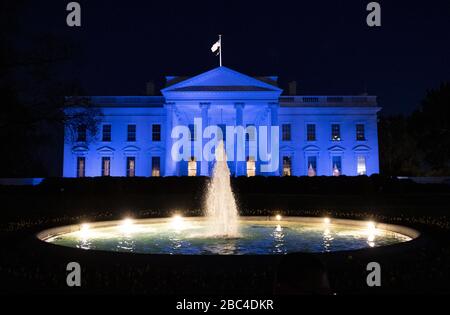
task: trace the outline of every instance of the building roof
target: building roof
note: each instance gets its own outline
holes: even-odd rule
[[[167,77],[168,80],[167,87],[161,90],[162,94],[166,96],[168,93],[189,92],[234,92],[239,91],[256,92],[260,91],[265,92],[273,92],[280,93],[283,91],[276,85],[276,77],[251,77],[226,67],[221,66],[195,76],[187,78],[185,77]]]
[[[191,91],[225,91],[223,92],[230,91],[271,91],[271,89],[264,87],[247,85],[225,85],[221,86],[219,85],[200,85],[198,86],[188,86],[176,88],[171,91],[175,91],[180,92],[186,91],[188,92]]]
[[[237,99],[241,98],[244,102],[246,97],[253,100],[260,99],[265,100],[269,99],[278,100],[281,107],[378,107],[376,96],[363,95],[349,96],[336,95],[320,96],[314,95],[280,96],[282,91],[277,85],[277,77],[251,77],[226,67],[221,66],[192,77],[175,77],[171,76],[167,77],[168,82],[167,87],[161,90],[163,96],[98,96],[86,97],[92,105],[100,107],[163,107],[166,101],[177,101],[186,99],[191,100],[201,100],[205,98],[212,99]],[[80,105],[79,98],[73,97],[66,98],[67,104]]]

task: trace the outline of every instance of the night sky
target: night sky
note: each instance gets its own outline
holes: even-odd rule
[[[30,1],[18,17],[21,28],[15,32],[25,49],[32,49],[37,38],[49,35],[70,43],[73,55],[71,59],[58,65],[67,80],[78,79],[87,95],[144,95],[146,81],[155,80],[160,83],[165,75],[194,75],[218,66],[218,58],[211,53],[210,48],[219,33],[223,34],[223,61],[225,66],[250,75],[279,75],[282,87],[288,80],[298,80],[300,94],[359,94],[365,91],[378,96],[384,114],[408,113],[416,108],[427,89],[437,87],[443,80],[450,80],[450,0],[418,1],[391,0],[378,2],[382,5],[382,27],[370,29],[366,23],[366,6],[370,1],[335,0],[331,1],[206,1],[125,1],[101,0],[79,1],[82,8],[82,28],[71,28],[66,25],[66,0]]]

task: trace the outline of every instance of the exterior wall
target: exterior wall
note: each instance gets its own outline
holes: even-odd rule
[[[285,108],[280,108],[279,121],[280,126],[287,123],[291,124],[291,141],[280,141],[280,162],[283,155],[291,156],[292,162],[292,173],[297,176],[308,175],[308,156],[317,156],[317,175],[331,176],[333,171],[332,156],[342,156],[342,175],[357,176],[357,156],[362,154],[366,159],[366,171],[368,175],[379,173],[377,122],[377,108],[306,108]],[[339,124],[341,131],[341,141],[331,141],[331,124]],[[307,124],[316,124],[316,141],[307,141]],[[356,124],[365,124],[365,141],[356,141]]]
[[[107,124],[111,124],[112,128],[111,133],[111,142],[102,142],[102,126],[100,126],[98,135],[94,136],[88,134],[86,143],[73,142],[66,137],[64,149],[64,156],[63,177],[76,177],[77,157],[82,156],[86,157],[86,165],[85,176],[101,176],[102,163],[102,157],[111,157],[111,176],[126,176],[126,160],[127,156],[134,156],[136,159],[136,176],[151,176],[151,160],[152,156],[161,156],[161,174],[164,175],[165,148],[165,108],[102,108],[103,116],[101,125]],[[136,124],[136,142],[127,142],[127,124]],[[152,141],[152,124],[161,124],[161,141],[157,142]]]
[[[280,107],[277,111],[276,123],[280,126],[280,171],[282,167],[283,156],[291,156],[293,176],[303,176],[308,174],[308,156],[317,156],[317,175],[333,175],[332,156],[342,156],[342,175],[357,176],[357,155],[365,155],[367,175],[379,173],[377,122],[377,114],[378,108],[338,107],[329,108],[317,107]],[[184,104],[179,102],[169,105],[178,108],[176,112],[166,107],[152,108],[103,108],[103,124],[112,124],[112,142],[101,142],[101,125],[97,136],[88,135],[87,143],[72,143],[69,138],[64,147],[64,177],[76,177],[77,157],[83,155],[86,159],[86,167],[85,176],[101,176],[102,156],[111,157],[111,176],[126,176],[126,157],[133,156],[136,160],[135,176],[151,176],[151,156],[160,156],[161,175],[166,176],[175,175],[183,176],[187,175],[187,162],[180,162],[171,167],[164,167],[167,162],[166,154],[170,154],[170,144],[166,149],[166,144],[171,128],[167,128],[168,120],[174,124],[191,124],[195,118],[203,116],[198,102]],[[253,124],[257,127],[271,122],[269,102],[246,102],[243,111],[243,125]],[[208,125],[222,124],[235,125],[236,111],[232,103],[228,104],[211,102],[208,111]],[[331,141],[331,126],[334,122],[341,125],[341,141]],[[281,141],[281,124],[291,124],[291,141]],[[306,128],[307,123],[316,124],[316,141],[307,141]],[[127,128],[129,124],[136,124],[136,142],[127,142]],[[152,141],[152,124],[161,124],[161,141],[157,142]],[[356,141],[356,124],[364,124],[366,141]],[[230,162],[231,173],[235,175],[245,175],[245,171],[237,171],[237,166]],[[208,163],[208,173],[210,173],[212,164]],[[172,113],[172,117],[167,117],[166,112]],[[200,162],[197,168],[200,176]],[[257,170],[257,174],[263,175]]]

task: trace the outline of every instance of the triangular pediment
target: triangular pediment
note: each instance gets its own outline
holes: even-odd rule
[[[320,148],[318,146],[314,145],[308,145],[304,147],[303,150],[303,151],[308,152],[319,152],[320,150]]]
[[[125,147],[122,150],[122,151],[127,152],[136,152],[140,151],[140,148],[136,146],[132,145],[129,145]]]
[[[190,78],[185,79],[167,87],[161,91],[164,94],[170,92],[276,92],[281,93],[282,90],[276,86],[233,70],[223,66],[211,70]]]
[[[113,153],[115,151],[112,147],[108,146],[103,146],[99,148],[98,147],[97,152],[102,153]]]
[[[163,154],[165,151],[163,147],[159,146],[154,146],[156,147],[151,147],[151,148],[147,150],[150,154]]]
[[[365,145],[358,145],[353,148],[353,151],[358,152],[368,152],[372,149],[369,146]]]
[[[328,151],[333,152],[344,152],[345,150],[345,148],[341,146],[337,145],[336,145],[334,146],[333,146],[329,148],[328,147]]]
[[[285,152],[293,152],[295,151],[295,147],[289,145],[285,145],[280,147],[280,151]]]
[[[72,148],[72,152],[75,153],[85,153],[89,151],[89,148],[88,147],[83,145],[78,145],[80,146],[75,146]]]

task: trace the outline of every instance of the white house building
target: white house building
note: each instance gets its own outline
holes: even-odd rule
[[[189,160],[177,161],[170,153],[176,140],[172,133],[175,126],[187,126],[191,132],[192,143],[205,136],[203,132],[208,126],[219,126],[223,131],[225,126],[242,126],[246,128],[245,141],[245,160],[229,161],[231,175],[238,176],[268,175],[273,176],[291,175],[296,176],[368,175],[379,172],[377,122],[378,105],[375,96],[312,96],[308,95],[282,96],[282,90],[277,86],[276,77],[251,77],[222,66],[190,78],[167,77],[167,85],[162,91],[162,96],[92,96],[89,101],[103,113],[99,134],[90,135],[83,126],[79,127],[76,139],[65,141],[63,177],[103,176],[181,176],[210,175],[214,163],[201,158],[193,149]],[[279,138],[269,144],[277,146],[277,166],[272,172],[261,172],[259,154],[250,153],[256,136],[249,127],[253,126],[260,132],[259,127],[264,126],[270,130],[274,127],[279,128]],[[194,119],[201,119],[201,130],[194,126]],[[225,142],[229,142],[225,135]]]

